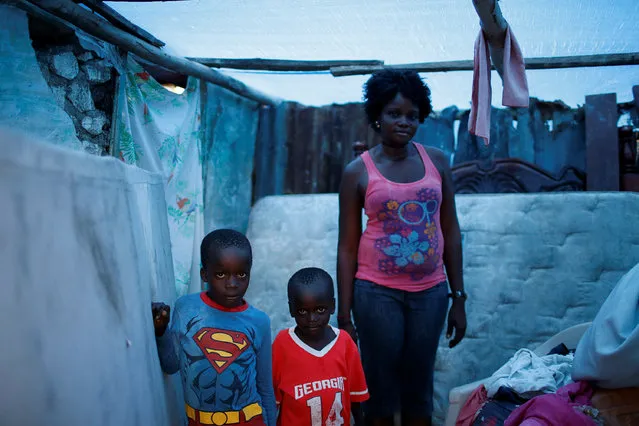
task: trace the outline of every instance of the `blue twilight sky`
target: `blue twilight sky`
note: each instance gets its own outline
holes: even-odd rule
[[[479,22],[470,0],[192,0],[176,2],[135,3],[108,3],[126,17],[167,43],[166,51],[184,56],[238,58],[252,57],[307,60],[328,59],[382,59],[388,64],[472,59],[474,41],[479,30]],[[525,57],[578,55],[585,54],[639,52],[639,0],[500,0],[501,8],[522,48]],[[584,97],[589,94],[616,92],[620,101],[632,100],[631,86],[639,84],[639,66],[528,71],[530,94],[543,100],[560,99],[572,106],[584,103]],[[327,73],[292,74],[237,71],[227,73],[270,95],[311,105],[361,101],[361,86],[368,76],[334,77]],[[423,74],[432,89],[435,110],[454,104],[462,108],[469,106],[472,72],[451,72]],[[493,104],[501,103],[501,81],[493,72]]]

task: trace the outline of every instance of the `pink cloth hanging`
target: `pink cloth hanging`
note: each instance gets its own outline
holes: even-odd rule
[[[469,119],[469,132],[483,139],[485,144],[489,145],[490,135],[490,120],[492,99],[491,76],[491,64],[489,48],[483,30],[480,30],[474,49],[474,63],[472,97],[471,109]],[[519,45],[509,27],[506,28],[502,77],[503,83],[502,105],[514,107],[529,107],[529,94],[524,59]]]

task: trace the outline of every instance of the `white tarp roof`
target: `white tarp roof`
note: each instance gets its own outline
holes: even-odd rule
[[[296,60],[379,59],[391,64],[472,59],[474,41],[479,30],[479,21],[470,0],[192,0],[188,1],[141,3],[108,3],[116,10],[166,43],[165,50],[178,55],[192,57],[291,59]],[[639,0],[501,0],[500,6],[522,48],[525,57],[639,52]],[[562,100],[572,106],[583,104],[585,95],[616,92],[620,101],[632,100],[631,86],[639,83],[639,66],[610,67],[528,71],[530,94],[543,100]],[[368,76],[334,77],[328,73],[300,74],[224,70],[228,74],[270,95],[311,105],[361,101],[361,86]],[[463,108],[469,106],[472,72],[423,73],[432,90],[433,105],[437,110],[453,104]],[[493,104],[501,103],[501,81],[493,72]]]

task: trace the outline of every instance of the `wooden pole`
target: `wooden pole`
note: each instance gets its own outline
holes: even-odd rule
[[[503,16],[497,0],[472,0],[475,9],[480,21],[481,28],[484,33],[489,49],[492,64],[501,77],[503,74],[503,63],[505,40],[506,31],[508,27],[508,23]]]
[[[256,101],[262,104],[275,105],[281,102],[247,86],[241,82],[196,62],[190,61],[185,58],[171,55],[95,16],[89,11],[75,4],[69,0],[32,0],[31,3],[54,15],[71,23],[87,33],[135,54],[144,59],[161,66],[174,71],[199,78],[211,83],[216,84],[237,94]],[[16,5],[30,3],[26,0],[14,0]]]
[[[112,8],[100,0],[81,0],[81,2],[88,6],[91,9],[97,12],[107,20],[117,27],[128,32],[157,47],[161,47],[165,45],[165,43],[159,40],[145,30],[132,23]]]
[[[313,61],[291,60],[267,59],[258,58],[238,59],[208,58],[199,58],[189,57],[189,59],[210,67],[246,70],[263,70],[268,71],[291,72],[327,71],[334,67],[353,66],[381,66],[385,63],[380,60],[323,60]]]
[[[558,57],[546,57],[530,58],[525,60],[526,69],[534,70],[545,69],[553,69],[631,65],[639,65],[639,52],[632,53],[612,54],[583,55]],[[385,68],[408,70],[419,72],[473,71],[473,60],[461,60],[459,61],[453,61],[418,63],[411,64],[358,67],[339,67],[331,68],[330,73],[336,77],[369,74]]]

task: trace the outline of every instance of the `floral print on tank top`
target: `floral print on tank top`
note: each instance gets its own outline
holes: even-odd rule
[[[381,253],[378,267],[380,271],[390,276],[408,274],[412,280],[420,280],[435,271],[439,262],[440,250],[438,250],[439,240],[437,236],[437,222],[433,219],[439,207],[439,198],[436,190],[427,188],[418,191],[416,200],[400,200],[390,199],[384,202],[376,217],[383,225],[384,237],[375,239],[375,249]]]

